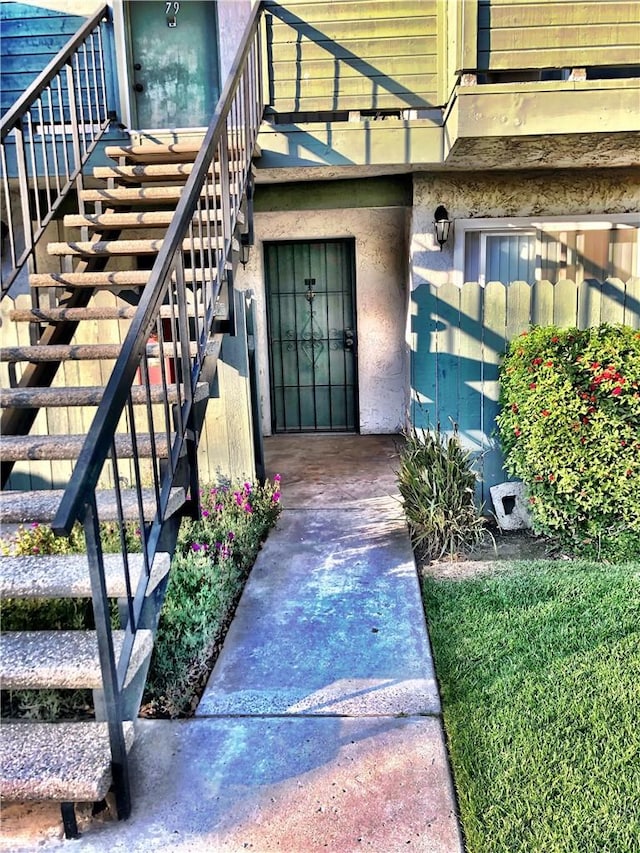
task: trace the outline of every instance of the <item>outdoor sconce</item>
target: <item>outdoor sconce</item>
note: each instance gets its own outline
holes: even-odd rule
[[[240,233],[239,255],[239,259],[244,269],[249,260],[251,246],[249,233]]]
[[[450,233],[451,223],[448,212],[443,205],[439,205],[436,209],[434,215],[434,221],[435,237],[442,252],[443,246],[447,241]]]

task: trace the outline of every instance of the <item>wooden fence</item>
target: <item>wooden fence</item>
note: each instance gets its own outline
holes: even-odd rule
[[[495,419],[499,409],[499,366],[509,341],[533,324],[586,328],[606,322],[640,328],[640,278],[631,278],[626,284],[616,278],[601,282],[586,280],[580,283],[564,280],[556,282],[540,281],[532,285],[522,282],[503,283],[491,282],[482,287],[476,283],[467,283],[460,287],[449,284],[438,287],[423,285],[412,294],[411,367],[412,419],[416,426],[440,424],[442,430],[451,429],[451,421],[458,424],[462,440],[476,458],[475,464],[479,475],[478,497],[489,506],[491,486],[507,479],[498,442]]]

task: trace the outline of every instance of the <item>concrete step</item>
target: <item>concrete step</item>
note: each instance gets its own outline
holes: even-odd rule
[[[185,181],[190,177],[195,164],[191,162],[159,163],[140,163],[132,165],[102,166],[93,168],[93,177],[99,180],[114,180],[120,182],[142,183],[156,181],[174,182]],[[214,168],[209,167],[209,174],[220,174],[220,166],[217,162]],[[238,162],[231,161],[231,167],[238,167]]]
[[[150,143],[126,146],[106,146],[105,155],[117,161],[122,158],[149,163],[154,162],[193,162],[196,158],[202,144],[202,139],[198,140],[166,144]]]
[[[66,215],[63,220],[65,228],[78,227],[101,228],[125,228],[129,229],[142,228],[168,227],[174,216],[174,210],[164,211],[147,211],[108,213],[80,215],[76,214]],[[221,221],[221,215],[219,211],[210,211],[194,216],[193,222]],[[238,220],[242,225],[245,221],[243,212],[239,211]]]
[[[101,689],[103,684],[96,631],[67,630],[3,632],[0,636],[0,679],[4,689]],[[127,676],[128,682],[151,653],[153,645],[153,633],[149,630],[137,630]],[[116,662],[121,654],[125,638],[125,631],[113,631],[112,636]]]
[[[16,309],[9,312],[9,319],[15,322],[81,322],[85,320],[130,320],[135,316],[136,306],[121,306],[112,307],[106,306],[79,308],[68,308],[62,307],[46,309],[42,308],[30,309]],[[160,317],[169,319],[175,315],[176,311],[169,306],[163,306],[160,310]],[[193,310],[187,315],[193,317]]]
[[[0,598],[92,598],[87,555],[83,554],[63,555],[29,555],[13,557],[7,556],[0,557]],[[128,594],[123,556],[119,554],[104,554],[104,565],[107,594],[109,598],[125,598]],[[166,553],[157,553],[150,574],[150,588],[154,589],[169,570],[171,556]],[[128,566],[131,589],[135,590],[144,570],[143,554],[128,554]]]
[[[106,146],[105,155],[120,162],[124,159],[132,162],[151,163],[194,162],[202,145],[203,139],[164,144],[160,143],[145,143],[127,146]],[[254,156],[259,157],[261,152],[256,145]],[[230,141],[230,151],[236,150],[236,145]]]
[[[124,270],[124,271],[53,273],[38,273],[29,275],[29,283],[32,288],[49,287],[66,287],[70,288],[87,287],[94,289],[108,289],[119,290],[123,288],[144,287],[150,278],[150,270]]]
[[[64,494],[63,490],[18,491],[5,490],[0,492],[0,524],[22,524],[34,522],[51,523],[54,519]],[[114,490],[97,490],[96,496],[100,521],[118,521],[117,505]],[[121,490],[124,520],[139,521],[137,493],[134,489]],[[144,519],[149,521],[154,518],[156,511],[156,497],[154,489],[142,489],[142,496]],[[174,488],[171,492],[165,518],[170,517],[183,506],[186,496],[184,488]]]
[[[178,162],[174,163],[166,163],[104,166],[94,167],[92,175],[98,180],[113,180],[139,183],[145,181],[159,180],[173,182],[186,181],[193,170],[193,163]]]
[[[125,270],[122,271],[54,273],[42,273],[30,275],[29,280],[31,288],[65,287],[72,288],[110,289],[118,291],[124,288],[138,288],[146,285],[150,277],[150,270]],[[203,274],[201,269],[193,270],[185,269],[185,281],[189,283],[203,281]]]
[[[180,198],[185,185],[163,186],[150,185],[145,187],[120,187],[112,189],[101,188],[95,189],[88,189],[81,191],[80,195],[83,201],[94,203],[105,203],[111,206],[117,206],[135,204],[176,204]],[[211,187],[203,187],[200,194],[201,198],[211,194]],[[216,197],[220,198],[220,187],[216,184]],[[232,191],[237,193],[237,187],[231,186]]]
[[[96,802],[104,799],[112,783],[110,747],[107,722],[42,723],[24,722],[3,722],[0,743],[0,796],[7,800],[55,800],[71,802]],[[129,722],[124,724],[125,743],[130,750],[134,739],[134,724]]]
[[[48,387],[3,389],[0,399],[0,408],[30,408],[75,407],[98,406],[104,395],[104,386],[92,386],[68,388],[53,386]],[[149,392],[149,402],[173,404],[184,398],[184,388],[175,384],[165,385],[150,385]],[[145,387],[141,385],[131,387],[132,402],[137,405],[148,403]],[[210,392],[208,383],[202,382],[197,385],[194,397],[195,401],[206,400]],[[177,396],[180,389],[180,397]]]
[[[88,241],[66,242],[53,242],[48,244],[47,249],[48,254],[55,256],[94,257],[132,255],[136,256],[157,254],[162,248],[164,239],[118,239],[105,241],[101,240],[93,242]],[[196,237],[183,240],[182,251],[206,251],[215,250],[223,246],[223,241],[221,237],[203,238]]]
[[[36,461],[73,460],[77,459],[84,446],[87,435],[85,434],[2,436],[2,461]],[[152,458],[154,455],[165,459],[169,456],[170,448],[167,434],[163,432],[153,435],[142,433],[137,434],[135,448],[130,434],[115,434],[114,439],[118,458]]]
[[[10,363],[25,362],[37,363],[71,361],[112,360],[116,360],[119,356],[122,348],[121,344],[72,344],[68,345],[43,345],[8,347],[0,347],[0,362]],[[161,355],[159,343],[148,343],[146,349],[147,358],[159,358]],[[165,358],[171,356],[171,343],[164,343],[163,354]],[[197,346],[192,343],[189,351],[192,356],[197,355]]]

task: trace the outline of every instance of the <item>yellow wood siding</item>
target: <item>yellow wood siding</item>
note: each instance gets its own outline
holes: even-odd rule
[[[607,0],[587,2],[575,0],[478,0],[478,69],[491,71],[567,67],[636,65],[640,63],[640,3],[636,0]]]
[[[271,105],[277,113],[307,112],[393,110],[428,108],[438,103],[437,0],[386,0],[339,2],[335,0],[320,3],[315,0],[295,0],[291,2],[267,2],[267,55],[271,70]]]

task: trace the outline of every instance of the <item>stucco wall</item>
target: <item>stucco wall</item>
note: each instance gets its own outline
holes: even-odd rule
[[[250,15],[253,4],[252,0],[217,0],[217,7],[219,42],[219,56],[221,88],[223,88],[237,51],[240,44],[240,40]]]
[[[525,173],[507,172],[486,174],[470,173],[442,175],[418,174],[414,175],[414,204],[412,216],[410,249],[412,272],[412,290],[424,283],[439,285],[450,280],[450,272],[453,268],[453,252],[455,240],[455,219],[462,218],[548,216],[637,213],[640,207],[640,171],[602,170],[531,172]],[[454,222],[453,235],[441,253],[433,235],[433,214],[438,204],[443,204]]]
[[[254,290],[258,305],[257,345],[260,369],[260,387],[264,435],[271,434],[271,417],[269,383],[269,363],[263,254],[263,241],[345,238],[355,237],[356,291],[360,428],[361,433],[396,433],[404,426],[407,406],[407,355],[405,341],[405,325],[407,298],[407,268],[406,264],[408,213],[406,208],[393,208],[272,212],[255,214],[256,242],[245,270],[238,269],[237,287]]]

